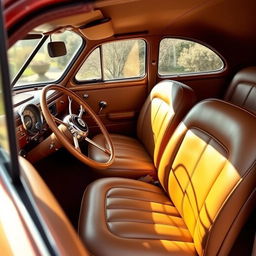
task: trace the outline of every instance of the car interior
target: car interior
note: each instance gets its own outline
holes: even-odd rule
[[[28,17],[19,24],[8,24],[8,57],[12,90],[12,97],[22,182],[28,187],[41,219],[58,248],[60,255],[210,255],[252,255],[256,226],[256,66],[255,1],[225,0],[162,1],[148,0],[100,0],[88,4],[82,1],[58,4]]]

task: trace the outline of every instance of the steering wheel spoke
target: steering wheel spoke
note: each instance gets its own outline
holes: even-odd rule
[[[92,145],[99,149],[105,153],[109,155],[111,155],[111,153],[109,149],[105,148],[104,148],[87,137],[86,136],[85,140]]]
[[[80,107],[78,117],[81,118],[82,118],[83,112],[84,114],[84,109],[82,105],[80,105]]]
[[[52,115],[53,118],[56,123],[66,125],[64,126],[69,127],[69,125],[63,121]]]
[[[100,119],[96,114],[83,99],[79,97],[76,93],[62,86],[56,85],[48,85],[43,88],[41,96],[41,106],[42,112],[47,123],[58,139],[66,149],[78,159],[84,163],[96,169],[104,169],[109,167],[113,163],[114,159],[114,149],[113,144],[107,130],[106,129]],[[47,96],[47,91],[53,90],[61,92],[68,96],[68,110],[69,114],[62,120],[56,117],[51,114],[48,107]],[[85,121],[81,118],[85,112],[92,117],[100,129],[106,140],[107,144],[107,148],[105,148],[88,138],[89,128]],[[82,151],[79,144],[79,138],[83,139],[97,148],[107,154],[108,158],[105,162],[98,162],[85,155]],[[79,105],[79,112],[77,115],[72,112],[72,103],[73,101]]]
[[[81,153],[81,149],[80,148],[78,139],[76,134],[73,134],[73,141],[75,149]]]
[[[72,115],[72,101],[71,97],[68,96],[69,106],[68,105],[69,115]]]

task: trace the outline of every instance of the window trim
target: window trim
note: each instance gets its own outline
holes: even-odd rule
[[[94,47],[88,53],[85,59],[81,65],[78,68],[74,75],[73,80],[76,85],[86,84],[105,83],[125,82],[126,81],[139,81],[144,79],[147,75],[147,68],[148,58],[147,60],[148,54],[148,45],[147,41],[143,38],[127,38],[129,39],[124,39],[109,41],[105,42]],[[144,72],[143,76],[124,78],[114,79],[104,80],[103,63],[103,56],[102,45],[110,43],[123,41],[127,41],[129,40],[140,40],[144,41],[145,45],[145,57],[144,55],[145,61]],[[77,80],[76,77],[77,73],[79,72],[81,68],[88,58],[97,48],[99,48],[100,54],[101,77],[101,79],[83,80]]]
[[[158,53],[157,70],[157,74],[158,78],[166,78],[183,77],[187,77],[192,76],[194,77],[199,76],[203,76],[217,74],[224,73],[227,68],[227,63],[225,59],[217,50],[205,43],[199,40],[189,38],[185,37],[177,37],[165,36],[167,37],[163,37],[159,40],[158,47]],[[165,39],[172,39],[185,40],[199,44],[209,49],[217,55],[221,60],[223,64],[223,65],[220,69],[212,71],[191,72],[181,73],[172,74],[162,75],[159,72],[159,67],[160,47],[161,41]]]
[[[48,81],[43,82],[27,84],[28,85],[13,86],[12,90],[15,91],[24,90],[22,89],[27,89],[40,88],[44,87],[49,84],[57,84],[61,82],[66,76],[70,70],[71,68],[77,60],[81,53],[84,49],[86,45],[86,40],[80,35],[76,33],[82,40],[81,45],[78,49],[76,53],[70,61],[61,76],[58,80],[52,81],[46,82]]]

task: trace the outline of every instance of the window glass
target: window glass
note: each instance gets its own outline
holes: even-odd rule
[[[103,81],[136,78],[143,77],[145,74],[145,63],[146,47],[145,40],[125,40],[108,43],[104,44],[96,49],[90,55],[86,60],[76,75],[76,80],[80,81],[93,80],[105,80]],[[100,49],[102,52],[102,60],[101,58]]]
[[[10,73],[11,81],[13,80],[15,76],[18,72],[24,63],[31,54],[41,39],[31,39],[27,40],[21,40],[16,42],[8,51],[8,57],[9,61]]]
[[[186,40],[178,39],[166,38],[161,41],[160,45],[159,54],[158,73],[161,75],[170,75],[192,73],[196,73],[217,71],[222,69],[224,65],[220,57],[214,52],[210,49],[198,43]]]
[[[83,80],[83,81],[90,80],[101,80],[102,78],[101,71],[100,52],[99,48],[97,48],[91,53],[84,63],[79,71],[76,76],[76,80],[80,81]]]
[[[50,41],[50,36],[42,46],[28,66],[23,73],[15,85],[15,86],[32,84],[37,83],[46,83],[53,82],[59,79],[62,75],[66,69],[71,60],[78,50],[82,44],[82,40],[80,36],[75,33],[70,31],[65,31],[67,32],[57,34],[53,34],[51,37],[52,41],[64,41],[66,45],[67,53],[65,56],[55,57],[54,58],[50,57],[47,50],[47,46]],[[30,42],[30,40],[21,40],[11,47],[8,53],[12,78],[13,79],[27,58],[35,47],[36,43],[34,39]],[[22,58],[19,58],[21,54]]]
[[[141,40],[126,40],[120,41],[104,44],[102,47],[103,53],[103,62],[104,80],[124,79],[127,78],[140,77],[144,76],[145,72],[145,41]]]

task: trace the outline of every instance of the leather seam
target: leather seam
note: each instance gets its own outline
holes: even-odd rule
[[[187,183],[184,189],[182,187],[178,181],[178,179],[175,174],[175,170],[172,165],[171,172],[172,172],[175,179],[178,184],[179,187],[182,192],[183,196],[181,202],[182,209],[181,210],[181,216],[184,216],[184,211],[183,209],[184,205],[184,201],[186,197],[187,199],[194,216],[194,219],[196,219],[196,213],[195,213],[191,203],[191,201],[186,191],[189,185],[195,171],[201,158],[207,147],[208,143],[204,146],[204,147],[202,151],[199,155],[192,172],[190,176],[188,175],[190,178]],[[208,141],[209,143],[210,139],[210,137]],[[175,162],[175,159],[174,160]]]
[[[119,208],[115,207],[117,208],[110,208],[109,206],[105,208],[108,210],[132,210],[145,212],[150,213],[164,214],[164,215],[172,217],[181,218],[181,217],[178,212],[177,210],[177,213],[179,215],[173,215],[167,214],[163,212],[152,210],[137,209],[125,207]],[[175,207],[172,208],[176,209]],[[170,205],[165,205],[168,206]]]
[[[256,118],[256,114],[253,113],[246,109],[241,107],[241,106],[236,105],[227,101],[222,100],[213,98],[209,99],[203,101],[205,102],[222,102],[220,103],[225,104],[231,106],[233,107],[231,108],[236,108],[247,113],[255,118]]]
[[[122,207],[118,208],[111,208],[107,207],[106,209],[111,211],[112,210],[122,210],[124,209],[128,211],[139,212],[155,213],[161,215],[159,214],[164,215],[170,217],[182,219],[182,217],[181,216],[177,216],[169,214],[165,212],[158,212],[151,210],[136,209],[134,208],[124,208],[126,207],[120,208]]]
[[[202,201],[204,202],[200,208],[199,212],[198,210],[198,215],[196,219],[196,222],[195,227],[193,233],[193,238],[195,235],[195,231],[197,227],[200,224],[198,224],[200,221],[200,215],[201,211],[203,208],[205,204],[206,199],[207,199],[210,192],[212,188],[216,182],[218,178],[222,172],[227,162],[227,159],[226,159],[222,166],[222,168],[220,168],[220,170],[214,181],[210,187],[207,194],[206,195],[205,199]],[[201,234],[200,235],[201,237]]]
[[[155,145],[156,145],[158,140],[159,134],[160,134],[164,123],[166,119],[167,115],[169,112],[167,111],[164,116],[164,118],[162,118],[160,127],[158,132],[156,136]],[[168,123],[171,123],[173,121],[171,120],[170,119]],[[165,130],[167,129],[168,126],[167,126]],[[163,132],[165,133],[167,131]]]
[[[253,87],[254,88],[252,85],[244,100],[242,103],[243,108],[244,107],[249,96],[252,91]]]
[[[134,223],[141,224],[152,225],[167,226],[177,228],[179,231],[180,229],[186,231],[190,234],[190,233],[187,227],[181,227],[169,224],[158,223],[152,222],[142,222],[138,220],[137,221],[135,220],[119,220],[113,221],[114,220],[110,221],[106,221],[109,223]],[[191,237],[192,239],[192,236]]]
[[[231,92],[230,93],[229,98],[226,100],[231,101],[237,88],[239,84],[244,83],[245,83],[253,87],[256,87],[256,83],[254,83],[251,81],[247,81],[243,79],[239,80],[234,85]],[[231,83],[232,85],[232,82]]]
[[[130,187],[124,186],[115,186],[117,187],[113,187],[108,189],[106,194],[108,198],[112,196],[108,196],[107,194],[108,194],[110,190],[115,189],[127,189],[134,190],[143,191],[150,192],[158,194],[163,195],[162,191],[155,191],[147,189],[141,188]],[[156,188],[158,188],[157,186]]]
[[[137,199],[131,197],[127,197],[115,196],[109,196],[106,198],[116,198],[125,199],[129,199],[141,201],[145,202],[160,203],[161,205],[161,202],[154,201],[150,200],[140,199],[135,198]],[[172,205],[168,205],[166,206],[170,206]]]
[[[188,131],[187,127],[186,130],[182,136],[182,138],[180,138],[178,142],[173,151],[172,157],[169,162],[169,163],[166,167],[165,169],[169,168],[169,173],[168,171],[164,171],[166,172],[163,179],[163,182],[162,187],[166,190],[164,191],[168,191],[168,182],[170,174],[172,170],[172,166],[175,159],[176,158],[181,145],[183,142],[187,132],[188,132]]]
[[[199,131],[208,136],[220,145],[225,151],[227,156],[229,156],[230,153],[226,146],[222,143],[214,136],[208,132],[203,130],[198,127],[194,126],[191,126],[188,130],[194,129]]]

